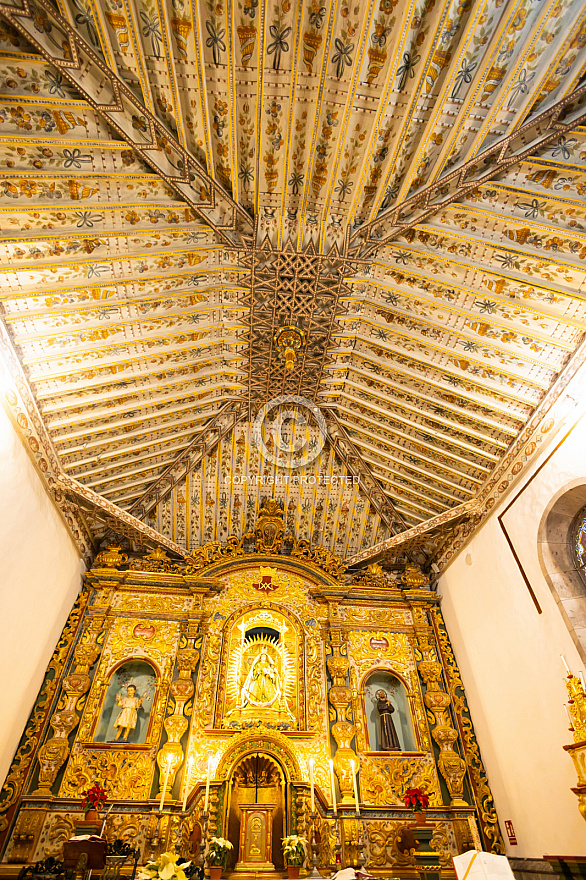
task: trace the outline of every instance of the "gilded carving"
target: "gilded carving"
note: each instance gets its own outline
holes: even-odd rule
[[[275,498],[263,500],[254,529],[254,549],[256,553],[273,554],[279,554],[282,550],[284,535],[284,513],[279,503]]]
[[[0,795],[0,833],[8,827],[6,815],[11,806],[16,802],[20,794],[40,740],[46,714],[57,690],[64,668],[66,659],[80,618],[90,594],[84,591],[79,595],[50,661],[41,690],[25,729]]]
[[[91,681],[88,672],[99,656],[100,649],[96,642],[104,621],[101,616],[90,616],[84,637],[74,650],[75,671],[63,678],[63,691],[56,710],[51,719],[52,735],[40,749],[38,754],[39,770],[39,783],[35,795],[51,796],[54,782],[61,767],[69,755],[68,735],[79,725],[80,716],[75,711],[79,700],[89,690]]]
[[[326,662],[332,681],[328,696],[336,715],[336,720],[331,729],[332,735],[336,741],[337,747],[334,759],[334,767],[342,796],[341,805],[347,805],[355,804],[354,793],[354,773],[358,770],[359,763],[356,754],[350,746],[355,734],[354,724],[347,720],[352,696],[352,691],[346,684],[350,666],[346,653],[346,647],[342,639],[342,634],[338,631],[332,631],[330,642],[331,655]]]
[[[243,541],[231,535],[224,544],[218,541],[208,543],[201,547],[195,548],[184,560],[185,566],[184,573],[189,575],[197,573],[214,562],[218,561],[227,556],[236,557],[244,556]]]
[[[438,766],[446,782],[451,798],[451,806],[468,806],[467,802],[463,799],[463,784],[466,773],[466,763],[453,749],[459,735],[452,725],[449,709],[450,697],[442,688],[442,667],[436,658],[432,637],[420,636],[418,641],[424,660],[419,663],[418,670],[427,687],[424,699],[425,705],[433,714],[436,722],[431,735],[440,748]]]
[[[348,634],[348,648],[351,659],[356,668],[360,680],[366,671],[373,666],[375,661],[377,666],[383,664],[388,667],[396,668],[404,674],[413,666],[413,657],[407,633],[394,633],[387,630],[365,631],[358,631],[354,630]]]
[[[190,607],[193,601],[192,597],[162,596],[143,594],[134,594],[130,595],[122,593],[116,595],[112,606],[118,611],[143,612],[153,612],[174,613],[181,612]]]
[[[78,818],[79,814],[56,814],[51,817],[48,829],[46,833],[44,842],[41,841],[42,852],[41,859],[51,856],[60,858],[62,854],[63,843],[67,841],[75,832],[75,822]]]
[[[318,546],[312,548],[310,542],[305,539],[300,539],[294,546],[291,552],[292,556],[312,562],[336,580],[342,580],[347,570],[347,567],[342,560],[326,548]]]
[[[441,612],[435,606],[430,612],[436,628],[438,643],[445,671],[449,691],[462,735],[462,741],[471,783],[477,805],[481,832],[485,848],[497,854],[505,854],[505,849],[491,792],[470,716],[463,685],[460,674],[445,627]]]
[[[199,651],[192,647],[187,647],[177,653],[177,659],[178,677],[171,683],[170,692],[174,700],[174,711],[164,721],[164,725],[167,736],[167,741],[157,755],[157,762],[159,769],[159,794],[163,793],[163,787],[166,781],[165,797],[171,794],[177,772],[184,759],[183,750],[180,742],[182,737],[188,728],[188,719],[183,715],[186,702],[192,697],[195,689],[192,679],[192,675],[199,661]]]
[[[125,553],[121,552],[122,548],[121,544],[109,544],[107,549],[98,553],[94,562],[94,568],[109,568],[116,569],[127,562],[129,556]]]
[[[366,607],[346,606],[340,606],[341,617],[348,622],[370,625],[387,627],[411,625],[411,618],[409,610],[399,609],[393,609],[386,607],[370,608]]]
[[[166,552],[160,547],[151,550],[147,556],[134,558],[129,565],[130,570],[150,572],[173,573],[181,573],[181,567],[171,561],[168,557]]]
[[[368,868],[378,868],[397,864],[396,841],[397,835],[403,824],[405,824],[400,821],[373,820],[367,824],[367,829],[369,848],[369,853]]]
[[[372,563],[363,571],[361,571],[354,575],[351,582],[352,585],[368,587],[378,589],[386,589],[397,586],[392,576],[385,571],[379,563]]]
[[[109,800],[143,800],[149,798],[153,772],[153,755],[152,750],[94,748],[75,745],[59,790],[59,797],[81,798],[84,791],[97,781],[107,789]]]
[[[111,660],[126,659],[134,656],[152,658],[163,671],[173,662],[178,635],[178,623],[169,621],[154,621],[147,619],[128,619],[120,618],[115,621],[104,649],[104,656]]]
[[[140,835],[144,830],[144,821],[143,816],[139,813],[113,813],[107,816],[104,835],[109,842],[118,839],[129,843],[135,848]]]
[[[414,563],[408,563],[405,565],[405,569],[401,577],[401,582],[407,589],[416,590],[429,586],[429,581],[426,575],[422,573],[419,565]]]
[[[31,860],[36,841],[41,830],[46,815],[45,811],[37,810],[29,810],[21,809],[19,816],[12,834],[11,845],[7,855],[7,862],[12,863],[27,862]]]
[[[403,806],[403,797],[406,789],[412,787],[421,787],[430,796],[430,806],[441,805],[442,800],[439,782],[432,753],[428,753],[421,757],[399,757],[380,759],[362,758],[360,775],[362,798],[368,806],[389,807]]]
[[[221,634],[209,632],[204,642],[203,658],[199,673],[196,706],[194,710],[194,720],[202,727],[207,726],[211,721],[213,710],[213,686],[215,682],[220,660]]]

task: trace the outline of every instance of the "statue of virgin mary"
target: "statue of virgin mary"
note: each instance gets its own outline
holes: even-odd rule
[[[268,654],[264,647],[261,652],[254,660],[241,690],[241,698],[242,706],[268,707],[280,699],[281,693],[281,682],[277,666]]]

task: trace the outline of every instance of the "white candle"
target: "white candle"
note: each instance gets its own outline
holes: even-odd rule
[[[184,812],[186,811],[186,807],[189,789],[190,778],[191,774],[192,766],[192,759],[190,758],[187,765],[186,776],[184,790],[184,796],[182,810]]]
[[[309,775],[310,781],[311,803],[311,814],[315,813],[315,801],[314,784],[313,767],[314,763],[313,758],[309,758]]]
[[[584,691],[586,690],[586,686],[583,672],[579,671],[578,675],[581,683],[582,689]]]
[[[360,815],[359,799],[357,783],[357,773],[358,771],[356,766],[354,760],[351,760],[352,772],[353,778],[354,792],[356,808],[356,813]]]
[[[205,793],[204,810],[204,814],[208,812],[209,793],[210,785],[211,763],[211,756],[208,759],[207,767],[206,788]]]
[[[572,675],[571,671],[563,654],[561,654],[561,659],[565,669],[568,676]]]
[[[563,704],[567,715],[570,728],[573,729],[573,721],[568,707],[567,704]]]
[[[333,806],[333,810],[334,816],[337,816],[337,807],[335,787],[334,770],[333,761],[330,757],[329,762],[330,781],[332,794]]]
[[[171,761],[169,758],[166,763],[166,768],[163,786],[161,792],[161,796],[159,808],[159,812],[162,812],[164,804],[165,796],[170,773],[171,769]]]

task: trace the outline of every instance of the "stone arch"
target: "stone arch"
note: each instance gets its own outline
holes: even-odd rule
[[[586,584],[577,564],[573,547],[574,530],[577,516],[586,505],[586,480],[580,479],[569,482],[554,495],[545,510],[540,523],[538,533],[538,554],[543,573],[574,642],[581,656],[586,661]]]

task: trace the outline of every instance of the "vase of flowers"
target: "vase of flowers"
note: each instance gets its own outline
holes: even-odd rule
[[[104,805],[107,799],[107,794],[105,790],[99,783],[95,783],[93,787],[84,792],[81,806],[84,812],[84,817],[83,821],[74,822],[75,834],[92,834],[99,835],[101,830],[101,823],[98,812]]]
[[[229,841],[223,838],[211,837],[209,843],[208,855],[207,857],[210,870],[210,876],[211,880],[219,880],[227,865],[228,857],[230,852],[233,848],[233,844]]]
[[[305,860],[306,856],[306,851],[305,846],[307,842],[305,838],[295,835],[291,835],[282,839],[282,846],[284,858],[287,867],[289,878],[296,880],[299,876],[300,868]]]
[[[405,791],[403,798],[405,806],[412,808],[415,814],[416,824],[421,825],[426,825],[426,811],[429,805],[429,797],[423,789],[419,788],[410,788]]]
[[[107,794],[104,788],[101,787],[99,783],[95,783],[93,787],[82,793],[84,796],[81,802],[81,806],[84,811],[86,822],[91,821],[97,821],[99,818],[98,811],[105,805],[107,798]]]
[[[137,876],[138,880],[166,880],[187,880],[185,872],[185,869],[191,865],[191,861],[178,863],[179,856],[171,852],[164,852],[155,861],[147,862],[145,866],[138,872]]]

